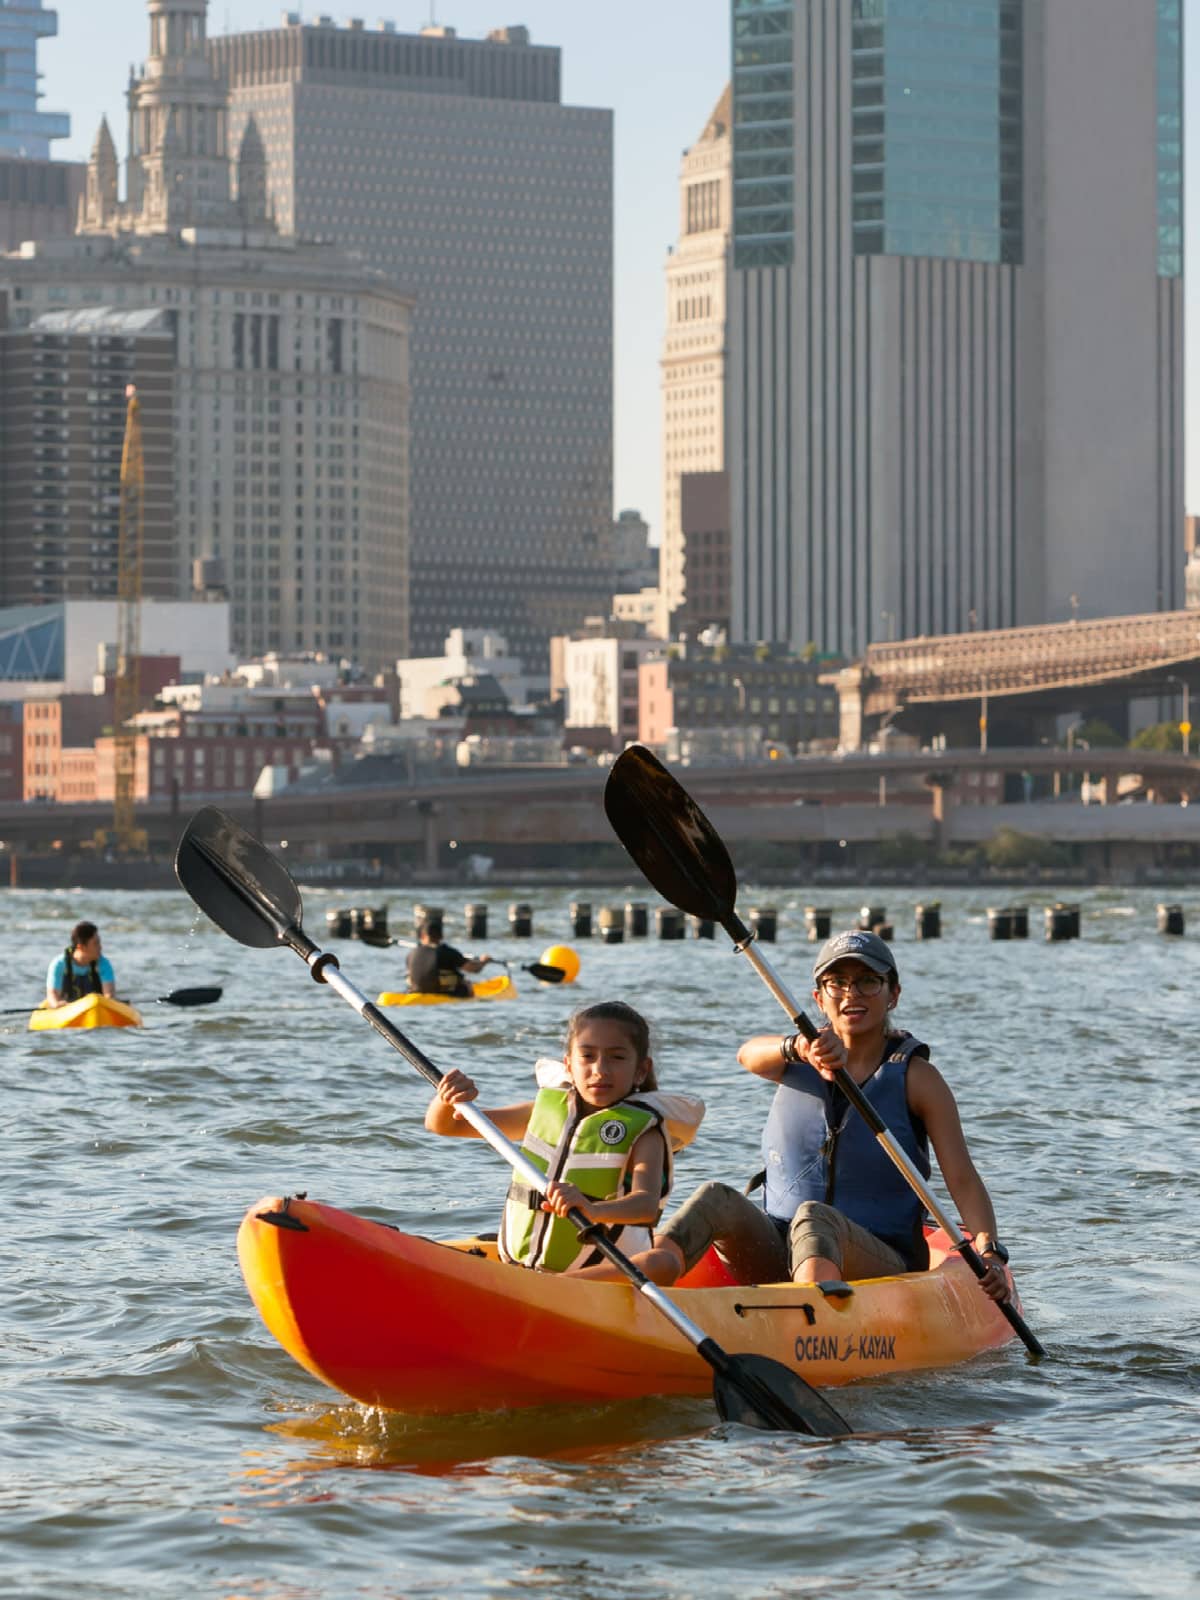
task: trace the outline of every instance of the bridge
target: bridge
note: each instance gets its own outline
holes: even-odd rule
[[[967,742],[975,719],[989,711],[1013,718],[1061,714],[1065,710],[1097,710],[1118,700],[1173,694],[1183,683],[1200,690],[1200,610],[1185,610],[915,639],[869,646],[863,659],[835,675],[841,703],[841,744],[856,749],[884,719],[915,733],[945,732]]]
[[[680,776],[730,845],[761,840],[810,851],[876,842],[907,832],[943,845],[983,841],[1004,825],[1064,842],[1155,850],[1177,846],[1200,847],[1200,759],[1177,754],[1121,750],[1065,751],[1040,746],[1022,749],[930,751],[814,757],[748,766],[686,768]],[[218,803],[275,849],[285,841],[289,861],[366,855],[436,871],[475,851],[511,850],[530,859],[546,847],[611,845],[615,842],[603,810],[604,773],[593,766],[463,774],[450,779],[410,785],[328,789],[255,800],[245,795],[218,797]],[[1137,773],[1144,788],[1165,800],[1196,799],[1198,804],[1083,805],[1066,801],[998,806],[956,804],[956,794],[976,774],[1060,775],[1071,785],[1088,776],[1106,798],[1116,801],[1118,778]],[[29,804],[0,806],[0,841],[13,853],[78,852],[111,817],[110,807]],[[137,815],[157,855],[171,854],[195,805],[144,804]],[[452,840],[460,855],[447,854]]]

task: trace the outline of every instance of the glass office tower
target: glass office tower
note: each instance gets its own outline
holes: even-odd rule
[[[69,137],[70,124],[68,115],[38,111],[37,46],[41,39],[57,35],[57,12],[44,10],[40,0],[0,0],[0,155],[49,160],[51,140]]]
[[[1021,256],[1022,200],[1022,6],[1019,0],[979,0],[936,12],[926,0],[863,0],[854,7],[852,28],[852,180],[854,245],[857,253],[939,257],[960,260],[1017,262]]]
[[[1165,277],[1181,277],[1183,268],[1183,93],[1182,0],[1157,0],[1157,82],[1159,273]]]
[[[732,0],[735,267],[731,309],[731,433],[734,634],[856,653],[871,640],[1049,620],[1081,616],[1170,607],[1182,601],[1181,0]]]

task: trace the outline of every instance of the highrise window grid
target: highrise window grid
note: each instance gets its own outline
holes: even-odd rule
[[[852,74],[854,247],[857,254],[888,254],[1016,264],[1022,257],[1022,0],[853,0]]]
[[[734,263],[736,267],[787,266],[794,252],[794,88],[793,43],[794,0],[734,0],[733,10],[734,232]]]
[[[1158,177],[1159,273],[1165,277],[1180,277],[1183,271],[1183,95],[1182,0],[1157,0]]]

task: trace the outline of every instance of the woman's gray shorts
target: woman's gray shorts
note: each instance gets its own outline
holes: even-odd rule
[[[781,1282],[791,1277],[795,1267],[814,1256],[832,1260],[843,1279],[860,1279],[891,1275],[908,1270],[899,1253],[831,1206],[818,1202],[803,1202],[786,1229],[744,1195],[723,1182],[707,1182],[694,1192],[660,1230],[658,1236],[671,1239],[682,1255],[689,1271],[713,1244],[738,1281],[746,1283]]]

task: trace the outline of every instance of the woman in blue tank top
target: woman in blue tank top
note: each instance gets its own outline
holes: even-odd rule
[[[855,930],[828,939],[814,962],[814,995],[827,1023],[811,1044],[801,1034],[756,1036],[742,1045],[738,1060],[751,1074],[778,1085],[763,1136],[765,1200],[761,1209],[727,1184],[702,1185],[655,1236],[653,1249],[638,1259],[644,1271],[659,1283],[673,1283],[714,1245],[741,1282],[797,1281],[829,1284],[922,1269],[928,1265],[923,1209],[915,1194],[834,1082],[835,1070],[844,1066],[920,1172],[928,1178],[930,1145],[968,1233],[989,1267],[981,1286],[997,1301],[1006,1297],[1005,1251],[998,1241],[992,1202],[967,1148],[953,1094],[918,1040],[890,1024],[901,989],[892,951],[876,934]]]

